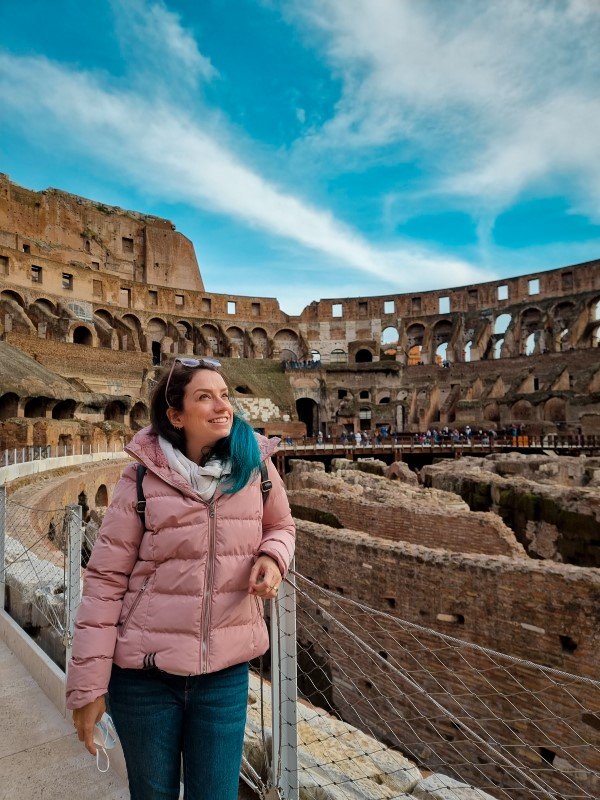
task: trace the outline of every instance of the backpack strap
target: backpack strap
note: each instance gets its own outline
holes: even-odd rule
[[[138,463],[136,470],[136,477],[137,497],[136,510],[140,518],[144,531],[146,530],[145,515],[146,502],[143,487],[143,479],[146,473],[147,468],[144,464]]]
[[[268,470],[267,465],[265,461],[261,461],[260,469],[261,477],[261,482],[260,486],[263,500],[263,505],[266,501],[268,499],[269,493],[272,487],[272,481],[268,477]]]

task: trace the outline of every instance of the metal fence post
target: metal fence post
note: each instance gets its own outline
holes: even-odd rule
[[[297,661],[296,638],[296,599],[294,586],[286,580],[280,586],[277,598],[271,602],[271,668],[272,690],[272,785],[279,788],[282,797],[286,800],[299,800],[297,745]],[[290,570],[295,565],[293,561]]]
[[[4,610],[5,606],[5,547],[6,525],[6,488],[3,484],[0,488],[0,609]]]
[[[67,560],[65,572],[66,585],[65,590],[65,631],[64,640],[66,651],[66,658],[65,663],[67,667],[71,657],[72,643],[73,639],[76,613],[81,597],[81,557],[82,535],[82,507],[77,504],[69,504],[66,509],[68,531],[67,548]]]

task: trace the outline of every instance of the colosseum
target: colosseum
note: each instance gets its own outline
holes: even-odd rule
[[[276,299],[206,292],[192,244],[169,221],[103,205],[53,189],[34,193],[0,177],[0,238],[2,383],[0,448],[65,444],[92,445],[123,437],[147,422],[149,382],[162,359],[172,353],[220,356],[248,417],[267,434],[324,436],[363,430],[413,432],[433,426],[464,425],[493,429],[524,423],[530,433],[600,434],[600,372],[598,362],[600,339],[600,260],[481,284],[412,294],[315,300],[296,317],[283,313]]]
[[[79,504],[89,541],[93,541],[123,465],[122,445],[148,422],[149,395],[158,368],[176,354],[219,356],[240,410],[257,430],[286,439],[277,459],[298,524],[297,578],[327,593],[317,609],[299,602],[300,671],[318,676],[304,696],[391,747],[407,752],[396,720],[414,714],[404,694],[394,698],[396,719],[387,723],[393,686],[368,651],[334,638],[327,609],[358,601],[383,617],[375,658],[402,665],[418,640],[407,630],[399,636],[392,625],[423,626],[420,661],[428,691],[436,696],[440,658],[436,635],[521,659],[519,719],[513,719],[514,674],[506,667],[494,685],[493,718],[484,732],[510,752],[523,752],[523,765],[555,795],[506,788],[507,774],[447,719],[436,727],[435,744],[424,746],[434,722],[420,717],[414,728],[419,742],[409,754],[423,770],[471,782],[501,799],[595,797],[600,790],[600,684],[598,680],[600,568],[600,260],[478,284],[410,294],[314,300],[297,317],[283,313],[276,298],[213,293],[205,289],[192,243],[167,220],[108,206],[54,189],[34,193],[0,175],[0,451],[7,471],[19,455],[104,454],[109,458],[5,479],[7,503],[28,511],[26,526],[48,537],[58,565],[66,544],[43,515],[48,507]],[[480,650],[478,672],[456,650],[449,661],[445,692],[465,690],[465,718],[475,718],[493,678]],[[7,571],[7,610],[62,664],[65,648],[18,596],[18,580]],[[589,681],[584,690],[546,683],[539,719],[530,716],[543,691],[536,665]],[[482,431],[479,451],[469,453],[470,437],[436,454],[431,431]],[[347,636],[363,637],[373,622],[344,611]],[[362,433],[390,449],[351,445]],[[495,451],[494,438],[509,434],[505,451]],[[354,797],[410,797],[406,794],[350,794]],[[329,453],[327,447],[343,441],[349,448]]]

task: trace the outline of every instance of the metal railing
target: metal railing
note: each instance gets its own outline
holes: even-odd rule
[[[82,455],[90,455],[104,453],[114,454],[122,450],[123,444],[114,442],[109,447],[82,443],[77,448],[70,444],[65,444],[37,446],[29,446],[17,448],[11,448],[0,451],[0,468],[2,467],[42,460],[46,459]]]
[[[372,437],[367,441],[357,442],[353,439],[343,442],[338,439],[320,441],[315,437],[304,437],[293,440],[284,436],[279,446],[279,451],[289,456],[295,453],[314,454],[342,454],[346,451],[360,453],[400,453],[412,452],[416,453],[439,452],[491,452],[503,450],[579,450],[600,451],[600,435],[560,435],[556,434],[495,437],[473,435],[455,440],[402,434],[378,441]]]
[[[292,569],[269,608],[271,648],[253,674],[242,777],[260,798],[336,800],[425,797],[428,789],[444,790],[447,800],[578,800],[600,798],[600,679],[572,674],[498,652],[427,628],[321,587]],[[80,506],[41,510],[13,500],[0,489],[0,564],[7,563],[0,575],[6,582],[9,611],[43,644],[52,647],[52,636],[40,633],[45,624],[68,660],[81,592],[82,566],[94,543],[82,522]]]

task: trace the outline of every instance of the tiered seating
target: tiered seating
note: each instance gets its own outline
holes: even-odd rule
[[[271,401],[270,398],[236,398],[236,403],[247,416],[250,421],[255,422],[259,421],[264,423],[282,419],[280,408]]]

